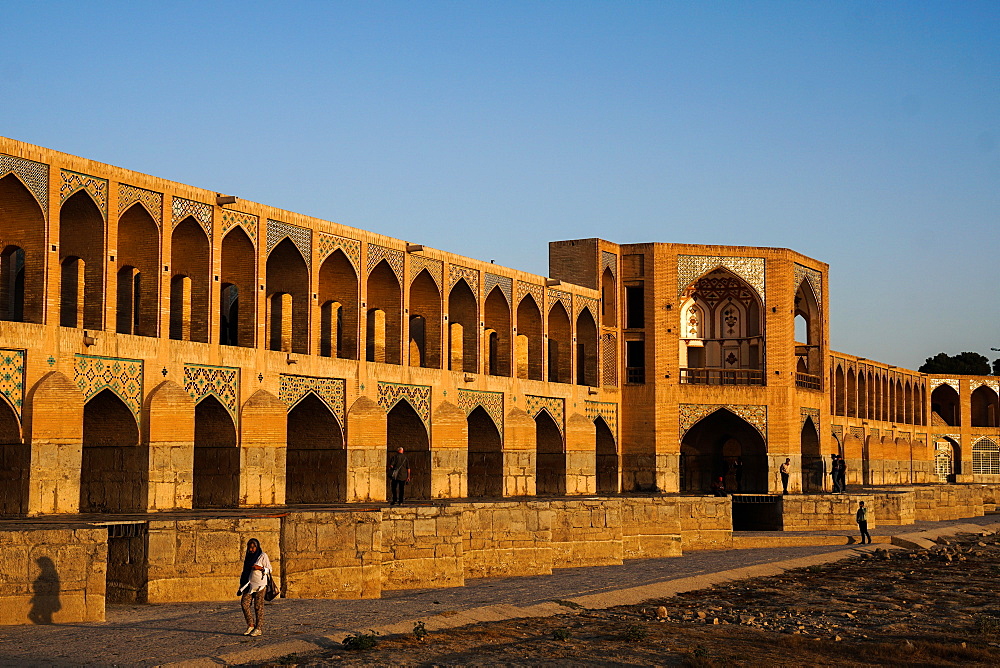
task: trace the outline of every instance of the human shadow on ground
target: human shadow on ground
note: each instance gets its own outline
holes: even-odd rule
[[[51,558],[43,556],[36,559],[41,572],[32,584],[33,596],[31,600],[31,608],[28,614],[28,619],[35,624],[53,624],[53,615],[61,609],[60,592],[60,580],[54,564]]]

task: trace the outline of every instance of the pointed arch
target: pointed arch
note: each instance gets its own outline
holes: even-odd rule
[[[846,411],[847,417],[857,417],[857,393],[855,372],[853,368],[849,368],[846,377]]]
[[[577,384],[582,385],[595,386],[599,385],[598,372],[598,335],[597,326],[589,309],[583,308],[577,317],[576,326],[576,346]]]
[[[620,473],[618,448],[614,434],[604,418],[599,415],[594,418],[596,434],[596,491],[600,494],[613,494],[620,492]]]
[[[236,427],[231,413],[212,395],[206,395],[195,407],[193,488],[193,508],[228,508],[237,506],[239,499],[239,485],[240,455]]]
[[[478,301],[476,295],[465,279],[461,278],[450,289],[448,300],[449,342],[449,368],[453,371],[461,371],[478,374],[479,324]]]
[[[118,266],[117,304],[116,332],[152,337],[157,335],[159,316],[159,285],[160,231],[153,218],[142,204],[136,202],[119,217],[117,234]]]
[[[289,410],[287,420],[286,489],[286,502],[290,504],[306,504],[346,502],[347,470],[347,452],[345,448],[342,427],[327,405],[314,393],[310,391]]]
[[[681,438],[681,491],[711,492],[712,481],[722,477],[727,491],[733,491],[737,489],[736,470],[742,470],[742,490],[748,492],[766,492],[768,488],[768,470],[766,441],[760,431],[744,419],[726,408],[722,407],[694,423]],[[742,468],[737,467],[741,460]]]
[[[422,269],[411,283],[409,294],[409,365],[433,368],[441,368],[442,299],[437,283],[427,269]]]
[[[80,480],[80,511],[114,513],[145,511],[148,462],[139,444],[139,429],[134,415],[120,397],[109,389],[104,389],[84,404],[82,456]]]
[[[43,322],[45,245],[45,216],[37,199],[13,172],[0,179],[0,274],[0,320],[40,323]]]
[[[171,236],[171,250],[170,339],[208,342],[209,304],[209,292],[211,265],[210,245],[204,229],[192,216],[188,216],[174,227]]]
[[[59,252],[63,267],[75,267],[75,273],[64,269],[62,282],[60,286],[61,304],[60,322],[64,326],[103,329],[104,286],[105,250],[105,217],[87,190],[80,190],[66,200],[60,208]]]
[[[869,400],[868,395],[868,384],[867,375],[864,369],[859,369],[857,377],[857,414],[859,418],[864,419],[868,418],[868,404]]]
[[[1000,401],[996,391],[984,384],[972,391],[970,399],[971,407],[971,427],[998,427],[998,415],[1000,415]]]
[[[491,334],[486,337],[484,349],[484,368],[489,375],[511,376],[512,347],[511,342],[511,307],[500,285],[496,285],[489,293],[484,304],[484,316],[485,330]]]
[[[571,348],[572,330],[569,316],[562,302],[556,302],[551,306],[548,316],[548,340],[547,344],[548,358],[547,362],[548,370],[548,378],[549,382],[568,383],[572,382],[572,363]]]
[[[256,252],[254,244],[241,225],[234,225],[224,236],[221,246],[221,263],[219,304],[220,310],[220,344],[225,345],[247,347],[256,347]]]
[[[5,399],[0,399],[0,516],[14,516],[27,514],[31,454],[29,445],[25,444],[22,437],[20,422],[12,406]]]
[[[610,266],[604,269],[601,279],[601,314],[602,326],[612,328],[617,327],[617,290],[615,276]]]
[[[566,495],[566,454],[563,436],[556,422],[549,413],[547,409],[543,409],[534,417],[536,432],[535,442],[536,456],[536,469],[535,474],[537,495]]]
[[[299,249],[287,236],[269,252],[266,264],[266,293],[269,311],[268,324],[268,349],[305,354],[309,352],[309,333],[310,279],[308,264]]]
[[[473,498],[498,498],[503,496],[503,445],[501,435],[494,420],[480,404],[467,415],[468,469],[468,497]]]
[[[401,336],[402,295],[399,279],[387,260],[382,259],[369,273],[367,281],[367,298],[366,357],[367,361],[401,365]]]
[[[389,410],[386,420],[386,440],[388,457],[395,453],[399,447],[404,448],[411,471],[411,480],[407,485],[405,496],[412,499],[431,499],[431,473],[432,463],[428,432],[425,424],[409,401],[404,397]],[[386,498],[392,498],[388,479],[386,485]]]
[[[529,293],[523,297],[518,305],[516,318],[516,330],[517,334],[515,355],[516,363],[517,377],[535,380],[543,380],[543,370],[544,341],[540,307]]]
[[[841,416],[846,416],[846,395],[845,374],[842,366],[837,364],[834,375],[834,391],[835,397],[833,409],[835,414]]]
[[[321,340],[319,349],[321,355],[346,359],[358,359],[359,293],[359,280],[353,264],[341,248],[337,248],[327,256],[320,267],[318,300],[321,306]]]
[[[972,473],[975,475],[1000,475],[1000,447],[995,440],[989,437],[981,437],[972,445]]]
[[[823,491],[823,461],[818,431],[810,415],[804,420],[800,433],[800,447],[802,486],[803,493],[817,493]]]

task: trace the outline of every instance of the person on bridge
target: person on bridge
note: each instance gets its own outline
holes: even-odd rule
[[[240,586],[236,594],[241,597],[241,606],[248,626],[243,635],[254,636],[261,636],[265,601],[264,595],[267,584],[267,577],[271,572],[272,568],[268,556],[261,548],[259,541],[255,538],[251,538],[247,543],[242,573],[240,579]]]
[[[786,458],[785,462],[780,466],[780,471],[781,479],[783,487],[783,494],[788,494],[788,486],[790,471],[790,465],[791,461],[790,458]]]
[[[861,544],[866,544],[866,538],[868,544],[872,544],[872,539],[868,531],[868,512],[864,501],[859,501],[859,508],[856,513],[856,521],[859,527],[861,538]]]
[[[391,500],[390,505],[403,505],[405,485],[410,480],[411,472],[406,455],[404,453],[404,448],[400,446],[390,460],[387,466],[391,489]]]

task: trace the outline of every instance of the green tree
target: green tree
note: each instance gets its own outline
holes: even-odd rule
[[[957,355],[951,356],[943,352],[926,359],[924,364],[917,370],[924,373],[941,374],[976,375],[990,375],[991,367],[988,358],[978,353],[972,352],[963,352]],[[994,373],[999,369],[1000,359],[992,365]]]
[[[1000,376],[1000,359],[996,359],[998,360],[994,360],[992,365],[993,371],[993,375],[996,376]]]

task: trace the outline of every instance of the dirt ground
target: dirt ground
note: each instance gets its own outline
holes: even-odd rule
[[[566,613],[555,617],[486,623],[430,633],[377,638],[377,646],[367,649],[336,648],[308,656],[293,656],[268,666],[450,666],[454,665],[705,666],[895,666],[1000,665],[1000,601],[996,600],[1000,571],[1000,535],[991,533],[943,539],[930,550],[885,550],[823,566],[790,571],[779,576],[744,580],[638,605],[587,611],[565,601]]]

